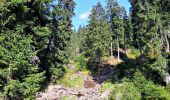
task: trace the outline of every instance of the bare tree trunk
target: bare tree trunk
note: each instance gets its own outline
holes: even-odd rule
[[[119,43],[119,37],[117,35],[117,47],[118,57],[118,61],[120,61],[120,56]]]
[[[112,45],[113,45],[111,41],[111,57],[112,59],[113,57],[113,46]]]
[[[113,46],[114,50],[116,50],[117,42],[117,37],[115,37],[114,40],[114,46],[113,44],[114,48]]]
[[[126,48],[126,35],[124,33],[124,47],[125,55],[127,55]]]
[[[111,58],[113,58],[113,48],[112,37],[111,38],[111,49],[110,47],[111,53]]]
[[[140,49],[140,55],[143,55],[142,50],[141,44],[139,40],[138,44]]]
[[[166,85],[168,85],[170,82],[170,76],[168,72],[165,78]]]
[[[3,100],[9,100],[7,96],[3,96]]]
[[[167,34],[165,34],[165,38],[167,46],[166,51],[166,52],[170,52],[168,51],[170,50],[168,38]]]

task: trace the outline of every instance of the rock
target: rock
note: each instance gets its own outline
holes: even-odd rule
[[[86,98],[84,97],[80,97],[79,100],[86,100]]]
[[[84,87],[87,88],[94,88],[95,87],[97,83],[96,83],[93,81],[89,80],[85,80],[84,83]]]
[[[51,92],[49,93],[48,94],[48,99],[51,100],[55,100],[60,98],[60,94],[56,94],[55,92]]]
[[[39,93],[36,93],[35,97],[37,98],[41,98],[42,96],[42,94],[38,92]]]
[[[108,97],[110,93],[110,90],[108,90],[104,92],[101,96],[101,98],[108,100]]]

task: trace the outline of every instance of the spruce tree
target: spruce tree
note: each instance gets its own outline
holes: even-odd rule
[[[144,59],[148,61],[148,65],[145,65],[150,68],[152,69],[146,69],[152,71],[156,74],[162,78],[162,79],[158,81],[162,81],[164,80],[166,75],[167,75],[167,64],[166,60],[163,56],[161,50],[162,52],[161,43],[161,39],[162,35],[160,30],[162,29],[161,18],[160,14],[158,9],[160,8],[159,6],[159,2],[157,1],[145,1],[139,0],[135,1],[131,1],[132,7],[132,20],[134,36],[135,42],[138,42],[138,47],[140,48],[141,52],[142,59]],[[143,65],[140,67],[144,67],[144,65],[146,62],[142,62],[141,65]],[[152,75],[148,76],[150,77],[154,76]],[[150,73],[149,71],[148,75]]]
[[[102,59],[102,57],[110,55],[109,54],[109,41],[110,37],[109,30],[109,26],[107,24],[105,12],[103,8],[99,2],[96,6],[94,6],[91,12],[89,24],[87,28],[88,28],[88,31],[85,38],[84,49],[87,56],[90,57],[89,60],[94,67],[99,65],[101,63]]]
[[[57,82],[58,79],[63,76],[64,72],[63,64],[65,63],[68,58],[68,56],[66,52],[67,46],[68,48],[68,43],[70,39],[70,34],[72,34],[73,33],[71,28],[72,26],[71,21],[74,14],[74,8],[75,4],[73,0],[58,0],[57,3],[53,3],[53,5],[51,17],[51,27],[52,33],[49,41],[48,46],[46,49],[47,52],[46,53],[42,58],[47,58],[44,60],[48,60],[49,62],[44,64],[46,65],[50,64],[48,69],[49,69],[50,72],[49,73],[51,77],[51,79],[49,79],[53,82]]]
[[[119,61],[120,59],[120,49],[121,39],[124,39],[124,31],[123,18],[121,10],[121,7],[119,6],[117,1],[116,0],[113,2],[113,6],[112,10],[113,8],[113,13],[111,19],[111,23],[112,27],[111,25],[112,30],[112,34],[113,32],[112,36],[115,42],[115,44],[117,48],[117,56]]]
[[[73,15],[74,5],[75,5],[73,1],[58,0],[56,5],[53,0],[43,0],[45,1],[39,0],[12,0],[8,1],[2,0],[0,2],[0,41],[0,45],[1,43],[0,50],[0,80],[1,80],[0,84],[1,92],[5,95],[10,99],[16,99],[19,97],[22,99],[34,99],[36,92],[40,90],[41,86],[44,85],[45,81],[50,82],[56,82],[58,78],[59,78],[64,74],[63,61],[65,60],[64,56],[66,56],[66,51],[65,47],[66,47],[70,38],[70,34],[72,33],[71,27],[72,27],[71,23],[71,19]]]

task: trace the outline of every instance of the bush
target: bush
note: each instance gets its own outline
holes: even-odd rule
[[[80,89],[84,87],[84,80],[80,77],[74,74],[69,74],[69,73],[65,75],[63,79],[61,79],[58,83],[64,86],[77,89]]]
[[[170,94],[170,85],[169,83],[166,87],[166,89]]]
[[[140,51],[134,48],[130,49],[127,51],[127,54],[128,58],[135,59],[140,56]]]
[[[81,54],[75,59],[76,65],[76,69],[79,70],[85,70],[87,66],[86,63],[87,65],[87,58],[82,54]]]
[[[104,83],[100,89],[100,92],[103,92],[107,90],[111,90],[114,89],[114,84],[110,83],[111,82],[107,82],[105,83]]]
[[[134,88],[136,87],[132,84],[134,83],[126,82],[122,84],[120,84],[116,86],[115,87],[112,91],[109,97],[110,100],[118,100],[116,99],[121,100],[140,100],[141,99],[141,95],[137,88]]]
[[[140,71],[136,71],[136,74],[135,72],[133,82],[136,88],[138,88],[138,91],[139,89],[142,95],[142,97],[144,100],[170,100],[169,97],[170,99],[170,96],[166,90],[165,91],[164,87],[157,85],[155,85],[152,81],[148,81],[145,77]]]
[[[144,99],[147,100],[170,100],[170,96],[166,90],[164,89],[165,88],[157,85],[154,85],[153,82],[148,82],[144,88],[142,92],[143,96]]]

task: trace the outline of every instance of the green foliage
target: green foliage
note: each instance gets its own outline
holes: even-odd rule
[[[113,89],[109,98],[111,100],[116,100],[118,99],[123,100],[141,100],[141,95],[137,88],[132,84],[134,83],[128,83],[124,82],[126,83],[118,84],[116,85],[114,89]]]
[[[165,87],[166,89],[170,94],[170,84],[169,84]]]
[[[152,70],[157,72],[162,78],[163,79],[164,79],[168,72],[167,71],[167,60],[161,55],[160,54],[154,63],[150,65],[150,67]]]
[[[100,89],[101,92],[105,92],[107,90],[113,90],[115,85],[110,82],[105,82],[107,83],[104,83]]]
[[[23,83],[22,81],[21,87],[19,89],[23,95],[25,99],[30,100],[34,99],[35,97],[36,92],[40,90],[41,89],[41,85],[39,84],[43,84],[45,78],[44,75],[45,74],[43,71],[42,73],[38,73],[29,75],[26,79],[25,78]]]
[[[10,99],[14,99],[18,98],[31,100],[35,99],[35,93],[41,89],[41,85],[44,85],[44,83],[55,82],[64,75],[65,71],[63,67],[65,61],[67,57],[66,52],[66,48],[72,32],[71,27],[72,27],[71,22],[72,17],[74,14],[74,7],[75,3],[71,0],[67,1],[62,0],[58,0],[57,4],[54,4],[52,0],[0,0],[0,88],[1,92],[5,95]]]
[[[127,51],[127,54],[128,58],[133,59],[135,59],[140,56],[140,51],[132,47],[132,48]]]
[[[88,58],[87,58],[82,54],[80,54],[75,60],[76,65],[76,69],[79,70],[83,70],[87,69],[87,64]]]
[[[83,50],[85,51],[85,55],[89,57],[89,61],[88,59],[89,65],[87,66],[92,67],[92,69],[97,69],[97,68],[101,62],[103,56],[109,55],[109,42],[110,38],[109,27],[106,20],[106,15],[104,10],[101,4],[99,3],[95,6],[94,6],[91,12],[89,23],[88,28],[87,26],[88,31],[85,38],[84,42],[83,46],[84,44]]]
[[[143,77],[143,74],[138,70],[137,70],[134,75],[133,78],[133,82],[136,87],[141,91],[142,91],[142,90],[145,86],[147,84],[147,80],[146,80],[144,75]]]
[[[135,72],[133,82],[136,88],[137,87],[140,91],[142,95],[142,97],[144,100],[148,100],[152,99],[157,100],[169,100],[169,96],[170,96],[168,92],[166,91],[164,87],[157,85],[156,85],[151,81],[146,80],[146,79],[142,74],[140,71],[136,71],[136,74]]]
[[[169,97],[170,99],[170,96],[168,92],[164,89],[165,88],[157,85],[154,85],[152,82],[148,82],[145,86],[144,88],[143,86],[143,90],[142,94],[144,99],[147,100],[152,100],[150,99],[156,100],[170,100]]]
[[[8,95],[10,97],[14,97],[12,98],[16,97],[25,98],[23,99],[30,100],[35,99],[35,93],[40,90],[41,86],[39,85],[42,84],[44,82],[45,76],[44,78],[44,73],[40,73],[36,74],[33,74],[29,76],[21,82],[18,80],[14,80],[10,81],[8,85],[4,88],[4,94]]]
[[[17,97],[33,99],[34,98],[34,94],[39,90],[40,90],[41,85],[44,81],[45,77],[44,78],[44,73],[39,72],[38,65],[36,64],[31,64],[31,58],[35,56],[35,54],[31,49],[30,50],[32,41],[31,42],[31,37],[27,37],[19,34],[24,30],[18,28],[17,29],[14,33],[14,31],[8,31],[1,35],[3,38],[4,36],[3,41],[0,42],[2,44],[1,47],[1,55],[1,60],[0,65],[1,65],[0,69],[1,71],[1,75],[0,77],[2,81],[2,85],[1,85],[4,90],[4,94],[8,96],[11,98]]]
[[[77,32],[73,32],[72,27],[72,18],[74,15],[75,2],[71,0],[0,0],[0,94],[7,96],[10,100],[21,99],[31,100],[35,99],[35,93],[40,90],[45,83],[54,83],[58,82],[63,85],[74,88],[83,88],[84,83],[83,79],[75,74],[76,71],[81,71],[89,74],[89,70],[86,68],[99,69],[103,63],[103,58],[108,56],[111,48],[110,45],[114,40],[114,48],[125,48],[130,48],[132,52],[127,52],[128,58],[118,65],[117,70],[121,78],[127,77],[128,82],[124,82],[115,86],[112,84],[106,82],[101,89],[102,92],[108,89],[113,89],[109,99],[134,100],[144,99],[149,100],[153,99],[156,100],[169,100],[169,85],[166,86],[166,90],[163,86],[160,86],[168,73],[168,69],[169,61],[165,58],[164,51],[169,51],[169,38],[170,14],[170,4],[169,0],[130,0],[131,6],[131,11],[128,17],[124,8],[119,6],[117,0],[107,0],[107,12],[100,3],[94,6],[89,17],[89,24],[85,27],[80,27]],[[76,68],[72,70],[64,67],[65,63],[68,63],[69,58],[75,61]],[[155,83],[147,79],[151,78]],[[73,99],[71,98],[64,97],[67,99]]]
[[[65,96],[60,99],[61,100],[77,100],[77,97],[75,96]]]
[[[80,89],[84,87],[84,81],[81,77],[74,74],[68,73],[62,78],[64,79],[61,79],[58,83],[64,86],[77,89]]]

